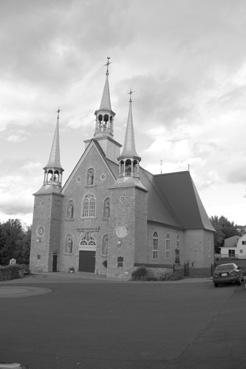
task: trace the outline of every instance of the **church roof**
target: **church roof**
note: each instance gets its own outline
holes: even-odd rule
[[[204,229],[214,231],[213,227],[206,212],[198,193],[190,174],[190,172],[186,171],[171,173],[156,175],[154,175],[141,167],[140,170],[140,177],[141,181],[148,191],[148,221],[158,222],[175,228],[186,229]],[[105,158],[111,170],[117,179],[119,169],[117,164],[108,159]]]
[[[185,229],[204,229],[214,231],[214,229],[205,210],[195,186],[188,170],[182,172],[178,172],[165,174],[155,175],[154,178],[154,182],[157,187],[164,197],[167,198],[170,205],[181,227]]]
[[[140,178],[142,183],[148,190],[148,216],[147,214],[148,221],[158,222],[176,228],[182,228],[169,202],[167,197],[159,188],[155,181],[155,177],[149,172],[145,170],[141,166]]]

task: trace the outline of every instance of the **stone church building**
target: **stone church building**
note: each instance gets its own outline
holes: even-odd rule
[[[211,264],[213,263],[214,231],[197,192],[189,171],[178,172],[154,175],[140,166],[141,156],[137,153],[135,145],[131,93],[129,103],[129,109],[123,146],[115,140],[113,131],[115,114],[111,106],[107,64],[106,78],[99,110],[95,111],[95,129],[93,138],[85,140],[85,149],[64,185],[62,185],[63,169],[60,162],[59,131],[59,112],[48,163],[44,168],[44,181],[40,189],[35,193],[30,260],[31,272],[67,271],[71,270],[95,273],[99,275],[129,279],[133,270],[140,265],[165,270],[172,269],[174,265],[189,265],[191,270],[209,275]]]

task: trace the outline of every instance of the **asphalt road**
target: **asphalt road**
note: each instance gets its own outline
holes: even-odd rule
[[[35,285],[51,289],[51,293],[44,295],[19,298],[0,298],[0,362],[22,362],[31,369],[141,369],[237,369],[246,367],[246,288],[231,286],[219,288],[214,288],[211,282],[181,283],[172,283],[134,282],[122,283],[102,281],[87,281],[64,283],[50,283],[46,280],[45,284],[40,282]],[[28,286],[28,278],[24,285]]]

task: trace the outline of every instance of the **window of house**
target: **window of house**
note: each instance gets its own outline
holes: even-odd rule
[[[103,214],[103,218],[109,218],[110,216],[110,198],[106,198],[104,201]]]
[[[235,250],[233,249],[229,249],[228,252],[229,257],[235,257]]]
[[[71,235],[69,233],[66,237],[65,250],[66,253],[72,253],[73,245],[73,240]]]
[[[89,168],[87,172],[87,185],[93,185],[94,183],[94,170],[93,168]]]
[[[168,233],[166,234],[165,245],[165,254],[166,258],[169,258],[170,256],[170,251],[171,247],[170,242],[170,234]]]
[[[120,268],[118,267],[123,267],[124,259],[124,258],[120,256],[121,257],[117,257],[117,267]]]
[[[176,241],[176,246],[179,250],[180,244],[180,238],[179,234],[177,234]]]
[[[102,256],[107,256],[108,250],[108,235],[104,235],[102,241]]]
[[[242,243],[242,245],[246,245],[246,240],[243,240]]]
[[[153,234],[153,242],[152,257],[154,259],[158,258],[158,234],[159,233],[155,232]]]
[[[94,196],[95,195],[88,194],[84,197],[82,205],[82,217],[95,217],[96,211],[96,200]]]
[[[175,251],[175,262],[176,264],[180,264],[180,250],[176,248]]]

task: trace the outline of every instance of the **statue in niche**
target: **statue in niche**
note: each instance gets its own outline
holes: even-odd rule
[[[71,200],[68,204],[67,211],[67,218],[72,219],[73,217],[74,210],[73,203]]]
[[[67,238],[66,246],[67,250],[68,253],[72,253],[73,241],[71,236],[69,235]]]
[[[94,170],[95,169],[92,168],[88,169],[87,176],[87,185],[93,185],[94,181]]]
[[[108,235],[104,235],[102,242],[102,255],[105,256],[107,255],[108,249]]]
[[[106,198],[104,202],[104,209],[103,214],[104,218],[109,218],[110,214],[110,199],[108,198]]]

